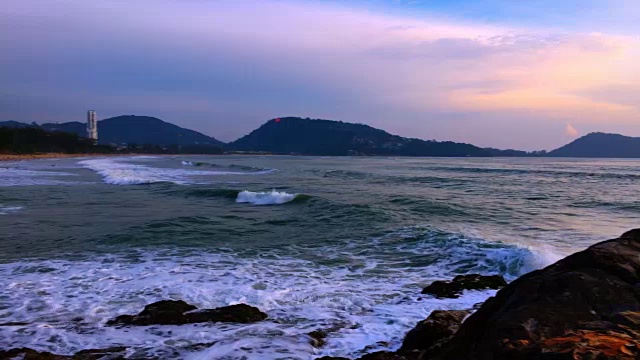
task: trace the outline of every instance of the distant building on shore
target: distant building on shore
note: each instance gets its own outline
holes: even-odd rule
[[[98,138],[97,123],[97,115],[96,111],[92,110],[89,110],[87,116],[87,138],[97,142]]]

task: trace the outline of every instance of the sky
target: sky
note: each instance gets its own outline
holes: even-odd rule
[[[2,0],[0,18],[0,120],[48,122],[84,121],[87,109],[96,109],[100,118],[129,114],[154,116],[226,141],[234,140],[275,117],[296,116],[365,123],[402,136],[473,143],[479,146],[528,150],[553,149],[589,132],[598,131],[640,136],[640,0],[355,0],[349,1],[281,0]]]

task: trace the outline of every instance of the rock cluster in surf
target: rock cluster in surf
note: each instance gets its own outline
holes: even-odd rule
[[[48,352],[39,352],[29,348],[18,348],[5,351],[0,350],[0,359],[40,360],[116,360],[125,359],[127,347],[111,347],[113,348],[101,349],[96,349],[82,350],[71,356],[59,355]]]
[[[461,275],[457,276],[451,281],[436,281],[423,289],[422,294],[428,294],[433,295],[438,298],[458,298],[464,290],[472,290],[499,289],[507,285],[507,283],[503,277],[499,275],[485,276],[474,274],[469,275]]]
[[[268,316],[257,308],[244,304],[240,304],[212,309],[199,309],[195,306],[180,300],[176,301],[172,300],[164,300],[145,306],[144,310],[136,315],[122,315],[108,322],[107,325],[135,325],[139,326],[158,325],[179,325],[196,323],[215,322],[224,322],[249,323],[261,321],[266,319]]]
[[[402,347],[396,352],[377,352],[364,355],[359,360],[574,360],[582,359],[607,360],[629,360],[640,359],[640,228],[623,234],[620,238],[603,242],[568,257],[544,269],[527,274],[501,289],[494,297],[487,300],[476,312],[455,310],[435,311],[406,335]],[[175,325],[204,322],[228,322],[247,323],[264,320],[267,316],[256,308],[243,304],[214,309],[201,310],[182,301],[162,301],[149,305],[139,315],[123,315],[109,322],[109,325],[147,325],[170,324]],[[53,360],[70,359],[113,359],[126,357],[126,348],[83,351],[71,356],[58,355],[22,348],[0,352],[0,358],[41,359]],[[453,281],[429,286],[429,293],[437,297],[457,297],[463,290],[489,288],[502,285],[502,278],[474,276],[456,277]],[[322,331],[314,331],[308,334],[314,346],[322,347],[327,334]],[[349,360],[343,357],[323,357],[322,360]]]
[[[525,275],[500,290],[495,297],[488,299],[478,310],[463,321],[465,314],[452,311],[435,311],[408,333],[401,349],[396,352],[379,352],[365,355],[358,360],[575,360],[583,359],[606,360],[640,360],[640,228],[623,234],[620,238],[603,242],[568,257],[546,268]],[[435,286],[448,291],[431,292],[436,295],[457,295],[447,287],[459,281]],[[323,357],[322,360],[342,360],[346,358]]]

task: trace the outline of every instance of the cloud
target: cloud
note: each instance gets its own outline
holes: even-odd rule
[[[565,127],[565,134],[573,138],[578,137],[579,134],[577,130],[569,123],[567,123]]]
[[[170,121],[186,124],[227,140],[242,135],[266,119],[288,115],[325,117],[369,123],[403,135],[468,141],[468,136],[489,145],[518,147],[517,134],[511,144],[495,128],[508,121],[533,129],[538,126],[550,131],[559,123],[588,124],[632,124],[640,119],[640,112],[633,93],[640,82],[640,38],[599,33],[571,33],[521,27],[477,24],[431,16],[420,18],[376,13],[359,8],[297,1],[148,1],[82,1],[8,0],[0,10],[0,53],[9,54],[0,58],[0,95],[13,100],[9,118],[66,121],[92,103],[104,114],[133,113],[154,113]],[[546,137],[539,138],[540,146],[550,146]],[[469,132],[459,131],[462,121]]]

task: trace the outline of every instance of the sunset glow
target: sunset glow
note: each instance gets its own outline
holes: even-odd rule
[[[59,3],[10,0],[0,11],[3,26],[11,28],[11,36],[0,37],[0,52],[10,55],[0,59],[2,82],[0,96],[5,117],[18,120],[68,121],[89,104],[105,104],[102,114],[145,113],[202,129],[225,140],[232,140],[269,118],[281,115],[295,115],[368,123],[402,135],[475,142],[481,145],[518,147],[528,149],[551,147],[565,141],[564,126],[568,120],[587,129],[640,135],[640,39],[637,28],[617,28],[614,23],[596,22],[591,30],[581,26],[518,24],[506,17],[487,22],[456,16],[447,10],[399,3],[373,7],[357,1],[348,6],[330,2],[296,1],[199,1],[175,2],[67,1]],[[518,122],[522,127],[550,135],[537,139],[499,138],[485,129],[506,121]],[[610,18],[636,14],[640,5],[634,2],[609,2]],[[475,129],[473,139],[459,128]],[[487,2],[487,14],[495,3]]]

